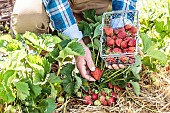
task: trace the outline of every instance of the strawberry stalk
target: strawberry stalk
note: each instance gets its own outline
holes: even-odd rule
[[[117,77],[125,72],[131,68],[129,67],[127,68],[123,71],[115,76],[114,75],[120,71],[124,69],[121,69],[117,71],[110,76],[109,76],[107,80],[103,82],[103,84],[108,82],[113,79]]]

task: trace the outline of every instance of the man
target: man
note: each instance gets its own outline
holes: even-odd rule
[[[16,33],[24,33],[25,31],[29,31],[34,32],[38,34],[44,33],[48,33],[49,28],[49,24],[50,22],[54,29],[55,29],[70,37],[72,39],[77,38],[84,48],[85,52],[85,55],[83,56],[76,57],[76,61],[77,67],[79,70],[82,76],[83,77],[90,81],[94,81],[96,80],[92,77],[91,77],[89,72],[95,70],[95,67],[91,57],[91,53],[89,49],[84,43],[82,39],[83,37],[82,33],[79,29],[77,25],[76,20],[74,17],[73,12],[77,14],[81,13],[83,11],[90,9],[96,9],[97,14],[100,14],[104,12],[108,11],[109,4],[113,3],[112,4],[112,9],[113,11],[118,10],[124,10],[135,9],[137,0],[84,0],[41,0],[16,0],[12,16],[12,22],[11,20],[12,25],[12,29],[16,35]],[[117,69],[122,68],[125,66],[119,65],[114,65],[112,66],[107,66],[110,68]],[[117,23],[118,22],[122,20],[119,19],[115,19]],[[121,21],[119,25],[123,27],[121,23]],[[70,6],[71,3],[71,8]],[[113,26],[114,28],[114,23]]]

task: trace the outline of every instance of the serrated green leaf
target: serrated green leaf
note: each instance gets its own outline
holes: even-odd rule
[[[86,19],[90,22],[95,23],[95,18],[94,18],[96,14],[96,11],[94,10],[87,10],[83,12],[84,18]]]
[[[5,84],[3,85],[8,86],[9,86],[8,83],[9,85],[9,81],[8,81],[11,76],[16,75],[16,71],[12,70],[9,70],[5,71],[3,75],[3,79]]]
[[[163,63],[166,63],[167,62],[167,58],[165,54],[162,52],[158,50],[154,50],[147,53],[148,56],[156,59]]]
[[[74,89],[74,93],[75,93],[79,90],[82,85],[82,81],[81,78],[76,75],[75,77],[76,81]]]
[[[34,85],[32,83],[30,87],[33,92],[35,97],[36,97],[41,94],[42,87],[38,86],[40,85]]]
[[[42,61],[43,64],[42,65],[44,69],[44,73],[46,74],[50,72],[51,70],[51,62],[50,64],[46,58],[43,58],[43,63]]]
[[[75,65],[70,63],[67,63],[61,70],[61,75],[67,76],[66,77],[70,80],[72,80],[72,72],[75,68]]]
[[[62,81],[58,75],[57,77],[55,73],[50,73],[50,75],[48,79],[48,83],[49,82],[57,84],[61,84],[62,82]]]
[[[131,80],[130,84],[131,83],[137,96],[139,96],[140,92],[140,87],[138,82],[132,82]]]
[[[101,29],[100,31],[101,25],[100,23],[95,29],[94,31],[94,35],[93,38],[100,36],[102,33]]]
[[[49,98],[46,99],[46,100],[48,104],[47,109],[45,113],[51,113],[55,111],[56,107],[55,99]]]
[[[63,34],[58,32],[59,39],[60,38],[63,40],[69,40],[71,39],[67,36]]]
[[[52,58],[56,59],[59,55],[59,50],[58,49],[54,49],[51,53],[50,51],[50,56],[52,56]]]
[[[40,65],[35,64],[28,62],[28,63],[32,69],[33,69],[36,74],[40,74],[43,78],[44,74],[44,68]]]
[[[83,33],[83,37],[87,36],[91,37],[91,29],[88,23],[84,21],[80,21],[78,24],[78,25],[80,29]]]
[[[70,54],[70,55],[74,55],[83,56],[85,53],[83,46],[79,43],[77,42],[73,42],[71,43],[68,44],[69,49],[70,47],[72,51]]]
[[[19,82],[15,83],[15,85],[17,90],[17,94],[19,98],[19,99],[24,100],[30,95],[29,91],[30,89],[28,85],[28,83],[20,82]]]
[[[63,50],[65,47],[66,47],[69,42],[71,42],[71,40],[69,39],[65,40],[63,40],[60,44]]]

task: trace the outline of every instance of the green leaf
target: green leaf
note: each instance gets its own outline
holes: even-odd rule
[[[52,58],[56,59],[59,55],[59,50],[58,49],[54,49],[51,53],[50,51],[50,56],[52,56]]]
[[[74,89],[74,93],[75,93],[79,90],[82,85],[82,81],[81,78],[76,75],[75,77],[76,81]]]
[[[70,80],[72,80],[72,72],[75,68],[75,65],[70,63],[67,63],[61,70],[61,75],[67,76],[66,77]]]
[[[95,23],[95,18],[94,18],[96,14],[96,11],[94,10],[87,10],[83,12],[84,18],[86,19],[90,22]]]
[[[74,55],[83,56],[85,53],[83,46],[79,43],[77,42],[72,42],[68,44],[68,47],[71,48],[72,52],[69,54]]]
[[[91,29],[88,23],[84,21],[80,21],[78,24],[78,25],[80,29],[83,33],[83,37],[87,36],[91,37]]]
[[[151,52],[147,53],[148,56],[156,59],[163,63],[166,63],[167,62],[167,58],[165,54],[162,52],[158,50],[152,50],[154,51],[149,51]]]
[[[50,82],[51,88],[51,95],[53,99],[56,99],[57,94],[57,90],[55,89],[53,84],[51,83]]]
[[[48,83],[49,82],[57,84],[61,84],[62,82],[62,81],[58,75],[57,77],[55,73],[50,73],[50,75],[48,79]]]
[[[157,66],[150,61],[152,61],[150,57],[148,56],[144,57],[142,60],[142,64],[146,66],[148,66],[149,69],[155,71],[157,71],[156,67]]]
[[[35,97],[36,97],[41,94],[42,87],[38,86],[40,85],[34,85],[32,83],[30,87],[33,92]]]
[[[134,88],[134,90],[137,96],[139,96],[140,92],[140,87],[138,82],[131,82],[133,81],[130,82]]]
[[[71,39],[67,36],[63,34],[58,32],[59,39],[60,38],[63,40],[69,40]]]
[[[65,40],[63,40],[60,44],[63,50],[65,47],[66,47],[69,42],[71,42],[71,40],[69,39]]]
[[[94,35],[93,38],[100,36],[102,33],[101,29],[100,31],[101,25],[100,23],[95,29],[94,31]]]
[[[66,78],[64,79],[63,79],[62,83],[64,87],[64,91],[69,95],[72,95],[74,92],[74,82],[71,80],[67,78]]]
[[[44,113],[51,113],[55,111],[56,107],[55,99],[49,98],[46,99],[46,100],[48,104],[47,109],[48,110]]]
[[[15,84],[17,91],[17,92],[19,99],[24,100],[30,95],[29,91],[30,89],[27,83],[22,82],[19,82],[15,83]]]
[[[40,65],[35,64],[28,62],[28,63],[32,69],[33,69],[36,74],[40,74],[43,78],[44,74],[44,68]]]
[[[94,47],[97,51],[98,50],[100,49],[100,41],[98,39],[94,39]]]
[[[164,22],[162,21],[156,21],[155,27],[157,32],[159,33],[163,31],[162,30],[164,29]]]
[[[143,43],[143,52],[145,53],[150,47],[151,45],[152,47],[152,41],[150,37],[147,37],[149,36],[145,34],[141,34],[141,38]]]

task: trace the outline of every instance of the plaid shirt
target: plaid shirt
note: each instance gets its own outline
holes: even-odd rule
[[[50,18],[53,28],[62,32],[71,38],[71,39],[76,38],[83,38],[81,30],[80,32],[79,30],[75,19],[69,3],[68,0],[42,0],[43,3]],[[112,9],[113,11],[120,10],[125,10],[134,9],[136,8],[136,4],[137,0],[112,0]],[[127,14],[127,18],[128,20],[128,16]],[[129,20],[132,21],[134,20]]]

